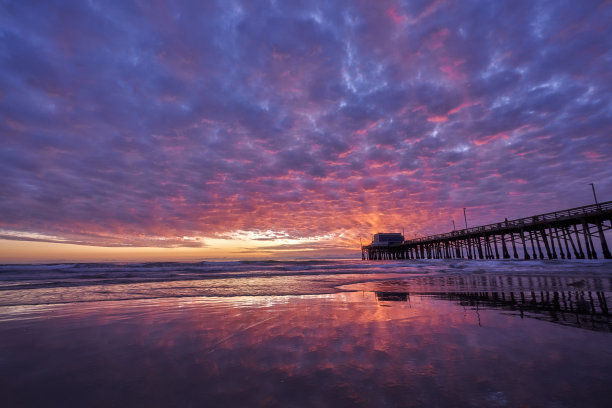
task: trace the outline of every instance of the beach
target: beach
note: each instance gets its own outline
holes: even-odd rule
[[[311,261],[275,262],[271,261],[134,264],[2,265],[0,271],[0,386],[6,406],[298,406],[507,407],[516,406],[551,407],[607,407],[611,396],[612,326],[607,309],[612,303],[612,263],[599,261],[417,261],[413,262]]]

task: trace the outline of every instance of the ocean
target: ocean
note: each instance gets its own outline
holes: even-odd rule
[[[424,260],[408,261],[301,260],[177,263],[0,265],[0,389],[4,406],[89,406],[263,406],[540,407],[607,407],[612,396],[612,323],[608,309],[612,304],[612,261],[512,261]]]

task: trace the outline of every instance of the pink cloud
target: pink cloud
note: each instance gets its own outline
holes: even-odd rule
[[[408,17],[404,15],[398,13],[395,8],[388,8],[386,12],[387,14],[395,24],[401,24],[407,21]]]
[[[435,123],[443,123],[447,121],[448,120],[447,116],[433,116],[427,118],[427,121]]]
[[[503,133],[492,134],[494,135],[489,135],[477,138],[473,142],[475,145],[480,146],[487,144],[496,140],[502,140],[510,138],[507,134],[502,132]]]

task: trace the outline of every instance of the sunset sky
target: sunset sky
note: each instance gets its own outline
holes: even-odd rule
[[[360,237],[365,243],[374,232],[405,232],[407,237],[445,232],[463,225],[464,206],[471,226],[593,203],[590,183],[595,183],[599,201],[612,200],[612,1],[427,1],[387,1],[383,0],[309,1],[9,1],[0,2],[0,262],[183,260],[343,256],[358,253]]]

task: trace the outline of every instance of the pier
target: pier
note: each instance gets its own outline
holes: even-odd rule
[[[376,241],[361,247],[363,260],[427,259],[547,259],[612,259],[605,235],[606,231],[612,229],[612,200],[591,205],[558,211],[512,220],[506,219],[502,222],[457,230],[451,232],[396,242],[381,243]]]

